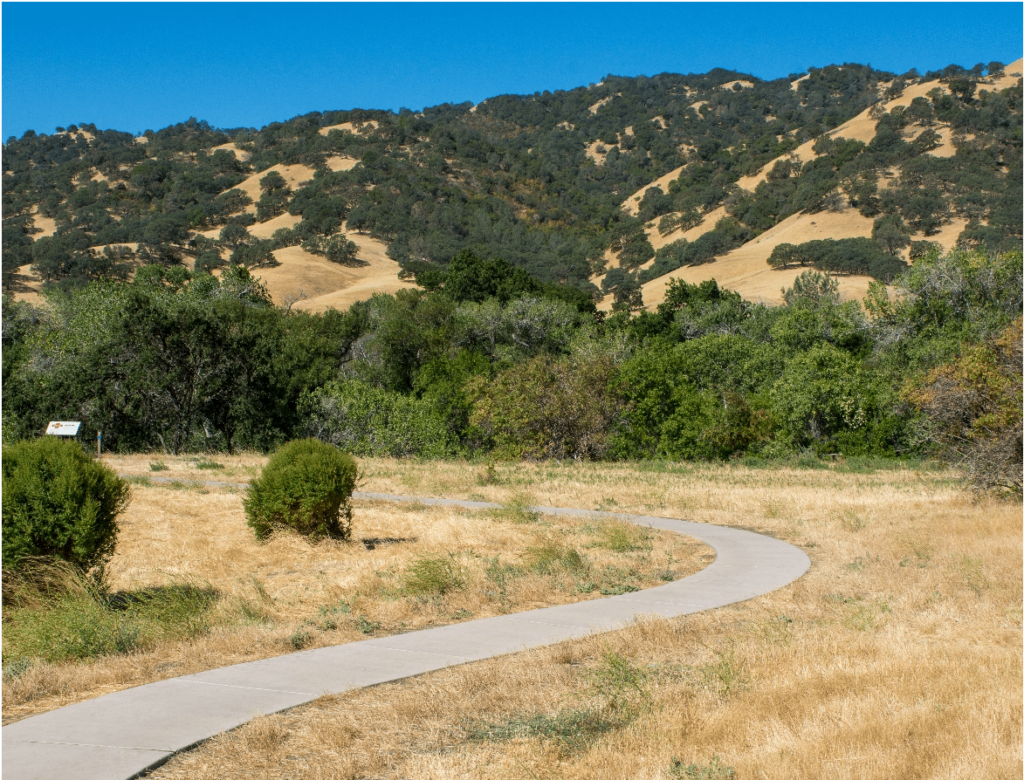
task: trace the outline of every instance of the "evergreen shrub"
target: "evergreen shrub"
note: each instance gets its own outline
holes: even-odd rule
[[[102,567],[114,552],[118,529],[116,518],[126,507],[130,498],[130,487],[109,468],[91,459],[76,442],[44,437],[3,447],[2,527],[3,531],[2,561],[4,569],[16,570],[27,560],[43,558],[60,559],[83,571]]]
[[[314,439],[302,439],[287,443],[276,451],[258,478],[251,483],[244,505],[249,524],[258,540],[266,540],[277,528],[288,527],[316,541],[324,537],[348,539],[351,531],[351,509],[349,503],[357,478],[357,464],[351,456],[324,442]]]

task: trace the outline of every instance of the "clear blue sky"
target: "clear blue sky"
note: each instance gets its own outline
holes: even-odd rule
[[[770,79],[833,63],[856,62],[895,72],[937,69],[954,62],[969,68],[978,62],[1017,60],[1023,54],[1022,3],[805,3],[793,4],[575,3],[402,4],[4,3],[2,7],[2,138],[82,122],[133,132],[160,128],[194,116],[219,127],[260,126],[311,111],[356,108],[416,109],[445,102],[479,101],[492,95],[572,88],[600,80],[606,74],[630,76],[663,72],[700,73],[719,66]]]

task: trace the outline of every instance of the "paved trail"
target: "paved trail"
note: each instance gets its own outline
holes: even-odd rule
[[[19,721],[2,729],[3,750],[2,767],[4,780],[124,780],[163,763],[175,753],[264,714],[281,711],[321,697],[421,674],[456,665],[623,627],[639,615],[680,616],[747,600],[785,586],[803,575],[811,564],[805,553],[788,543],[748,531],[659,517],[548,507],[531,508],[547,514],[620,519],[693,537],[713,547],[718,555],[710,566],[687,578],[642,591],[318,649],[230,666],[131,688]],[[355,493],[357,499],[404,501],[479,509],[499,507],[490,503],[364,493]]]

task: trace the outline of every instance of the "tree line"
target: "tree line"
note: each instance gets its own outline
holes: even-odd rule
[[[1022,283],[1020,253],[957,252],[943,256],[933,252],[892,279],[896,294],[876,284],[864,305],[839,301],[834,280],[813,270],[801,275],[779,308],[753,304],[709,281],[696,286],[675,280],[657,311],[600,315],[589,297],[536,279],[506,262],[462,252],[443,270],[419,268],[420,288],[375,296],[345,312],[313,314],[276,307],[246,268],[232,265],[219,277],[156,265],[144,266],[131,281],[100,281],[50,294],[41,308],[5,299],[3,310],[4,439],[36,436],[49,419],[81,418],[87,438],[102,429],[106,446],[119,451],[270,450],[284,441],[312,435],[362,455],[537,458],[718,460],[741,456],[772,458],[808,453],[901,457],[927,455],[944,434],[943,417],[928,410],[972,389],[957,361],[969,352],[989,371],[987,381],[1002,388],[983,430],[966,432],[980,440],[1019,426],[1020,367],[1005,362],[1019,327]]]

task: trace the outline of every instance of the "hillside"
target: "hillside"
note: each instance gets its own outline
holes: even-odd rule
[[[275,301],[313,310],[347,306],[378,291],[391,292],[409,285],[398,272],[424,264],[445,265],[461,249],[505,259],[542,280],[591,290],[605,309],[616,305],[657,304],[669,278],[714,279],[750,298],[776,302],[797,269],[771,270],[765,262],[775,247],[823,238],[871,237],[878,223],[898,237],[885,243],[886,251],[907,261],[917,242],[986,244],[994,248],[1019,246],[1021,239],[1021,62],[900,76],[849,63],[769,81],[720,68],[705,74],[616,77],[573,90],[492,97],[475,106],[443,104],[418,113],[365,110],[315,112],[261,128],[216,129],[196,119],[139,137],[86,124],[7,140],[3,156],[3,286],[17,298],[32,298],[43,285],[75,286],[96,278],[124,278],[142,263],[178,264],[212,271],[237,261],[265,280]],[[866,276],[841,275],[842,294],[859,298],[867,286]]]
[[[848,190],[839,185],[845,195],[824,207],[820,203],[784,218],[767,231],[714,258],[713,265],[684,266],[646,281],[642,286],[643,302],[650,307],[662,302],[668,281],[677,278],[692,283],[713,279],[749,299],[775,304],[781,302],[781,292],[802,269],[773,270],[765,262],[779,243],[799,244],[825,238],[842,239],[872,236],[875,209],[855,209]],[[870,150],[885,117],[895,115],[901,118],[900,138],[913,144],[926,132],[936,134],[917,156],[954,158],[960,147],[978,139],[978,133],[965,133],[957,123],[924,116],[909,122],[902,116],[908,109],[920,111],[924,102],[952,97],[945,80],[931,79],[893,90],[893,83],[886,84],[879,102],[825,134],[822,138],[857,142]],[[957,244],[968,225],[967,215],[942,203],[934,209],[942,215],[932,223],[907,230],[907,243],[895,253],[904,261],[911,263],[910,242],[925,239],[947,251]],[[797,169],[827,154],[820,138],[807,141],[758,170],[735,181],[736,191],[743,200],[755,197],[761,184],[768,190],[771,171],[780,163]],[[643,232],[655,253],[678,241],[692,242],[714,230],[719,220],[736,211],[727,207],[705,214],[699,226],[686,229],[681,225],[663,233],[655,220],[644,223]],[[689,163],[638,190],[625,200],[622,209],[633,217],[639,215],[641,203],[653,188],[652,198],[669,191],[687,178]],[[1012,88],[1020,79],[1022,60],[1007,65],[1003,74],[977,80],[976,89],[995,92]],[[877,190],[896,190],[906,183],[901,159],[876,166]],[[840,291],[846,298],[864,298],[870,277],[851,274],[839,276]],[[604,257],[611,267],[624,267],[609,251]],[[610,310],[613,296],[606,296],[599,307]],[[652,259],[637,267],[641,273],[655,265]],[[982,217],[974,225],[987,226],[989,221]],[[803,78],[792,83],[797,90]]]

